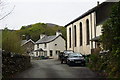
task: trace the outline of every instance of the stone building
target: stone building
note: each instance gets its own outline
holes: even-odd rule
[[[97,48],[99,44],[98,41],[100,37],[100,36],[102,33],[102,26],[104,22],[108,19],[110,15],[112,5],[116,2],[104,2],[100,4],[99,3],[98,1],[98,5],[95,7],[91,9],[82,15],[77,18],[66,25],[65,26],[67,29],[67,50],[73,50],[75,52],[79,52],[86,55],[89,54],[93,53],[96,48]]]
[[[21,46],[25,49],[25,53],[31,55],[29,56],[33,56],[34,47],[35,43],[33,40],[29,39],[30,40],[22,40],[22,42]]]

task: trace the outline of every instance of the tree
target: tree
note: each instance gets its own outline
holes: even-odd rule
[[[2,30],[0,30],[0,49],[2,49]]]
[[[16,31],[20,36],[23,35],[27,36],[30,35],[31,39],[35,41],[37,41],[39,38],[40,34],[44,34],[43,33],[47,35],[55,35],[56,31],[61,30],[62,33],[65,39],[66,39],[66,31],[65,27],[57,26],[52,26],[52,27],[44,23],[38,23],[34,24],[26,26],[22,26],[20,30]],[[22,38],[25,39],[25,38],[26,37]]]
[[[119,74],[120,76],[119,66],[120,68],[120,2],[116,3],[112,10],[112,12],[110,17],[103,26],[103,31],[102,40],[104,47],[104,49],[106,49],[110,50],[109,54],[107,54],[107,57],[109,57],[108,60],[109,58],[108,68],[107,66],[108,72],[110,69],[109,76],[112,77],[120,77]]]
[[[120,1],[118,4],[117,2],[115,6],[114,6],[110,17],[103,26],[103,31],[102,40],[105,47],[103,47],[112,51],[116,50],[115,51],[119,48],[120,48],[119,45],[120,47],[120,26],[119,28],[120,24]]]
[[[12,10],[10,12],[2,14],[0,13],[0,20],[4,19],[6,17],[11,14],[15,7],[15,5]],[[4,5],[2,0],[0,0],[0,12],[3,12],[2,11],[4,7],[3,8]]]
[[[120,68],[119,70],[120,66],[120,2],[117,3],[116,2],[114,6],[113,6],[111,14],[109,19],[107,19],[107,20],[103,25],[103,33],[101,37],[101,42],[102,40],[104,50],[109,50],[109,52],[108,53],[100,54],[91,54],[90,59],[91,57],[91,61],[89,66],[90,68],[99,72],[103,74],[103,77],[105,74],[105,77],[116,78],[120,78]]]
[[[15,31],[5,30],[7,29],[3,30],[2,35],[2,49],[8,52],[11,52],[23,54],[24,52],[24,50],[21,46],[21,39],[20,38]]]

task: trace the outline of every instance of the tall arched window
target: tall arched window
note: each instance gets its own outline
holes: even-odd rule
[[[89,36],[89,20],[87,18],[86,23],[86,41],[88,46],[90,42],[89,39],[90,41]]]
[[[80,46],[82,46],[82,22],[80,22]]]
[[[69,48],[71,48],[71,28],[69,28]]]
[[[77,42],[77,37],[76,33],[77,35],[76,31],[77,33],[76,28],[76,24],[74,27],[74,39],[75,37],[74,42],[76,48]]]

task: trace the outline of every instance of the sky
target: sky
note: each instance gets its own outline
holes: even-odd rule
[[[4,18],[5,19],[0,20],[0,29],[7,27],[10,29],[18,30],[19,29],[23,26],[24,26],[41,22],[42,23],[51,23],[56,24],[62,26],[63,26],[70,22],[76,18],[83,14],[90,9],[96,6],[97,6],[97,1],[101,1],[99,2],[101,3],[106,0],[4,0],[3,3],[3,7],[0,11],[0,17],[2,17],[6,12],[6,14],[10,12],[12,10],[11,14]]]

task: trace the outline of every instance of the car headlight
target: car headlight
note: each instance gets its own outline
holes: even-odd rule
[[[69,55],[65,55],[65,57],[67,56]]]
[[[85,59],[83,57],[80,59]]]
[[[80,59],[84,60],[85,58],[84,57],[80,57]]]

